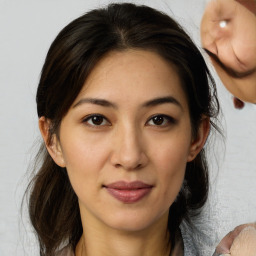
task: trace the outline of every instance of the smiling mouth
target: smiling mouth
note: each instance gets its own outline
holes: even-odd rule
[[[140,181],[129,182],[119,181],[103,186],[111,196],[112,196],[116,199],[124,203],[134,203],[139,201],[142,199],[152,191],[153,186]]]

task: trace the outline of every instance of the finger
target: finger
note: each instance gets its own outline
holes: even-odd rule
[[[251,226],[247,226],[241,231],[234,241],[230,250],[231,251],[231,255],[236,256],[244,255],[249,256],[255,256],[256,250],[256,230],[255,228]]]
[[[233,230],[226,235],[221,241],[216,248],[215,255],[213,256],[217,255],[226,254],[230,254],[230,250],[233,243],[235,239],[241,232],[242,231],[249,226],[255,227],[254,226],[254,224],[243,224],[238,226]]]
[[[215,251],[213,255],[211,256],[229,256],[232,254],[230,253],[220,253],[216,251]]]
[[[215,251],[213,255],[214,256],[230,256],[230,254],[220,254]]]
[[[221,241],[216,248],[216,252],[220,254],[221,253],[230,253],[230,249],[233,242],[236,236],[234,235],[234,231],[232,231],[228,233]]]

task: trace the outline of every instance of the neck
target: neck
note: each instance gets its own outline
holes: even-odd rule
[[[77,246],[76,251],[76,256],[169,256],[171,246],[169,242],[169,237],[168,233],[166,229],[167,226],[168,216],[163,216],[163,219],[156,223],[152,226],[144,230],[136,231],[122,231],[110,228],[95,222],[91,220],[84,223],[82,218],[84,232]]]

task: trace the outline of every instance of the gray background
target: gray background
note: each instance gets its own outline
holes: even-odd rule
[[[96,0],[0,0],[0,256],[20,255],[38,255],[35,241],[25,210],[22,219],[20,207],[21,201],[28,180],[27,169],[37,148],[33,146],[39,135],[37,125],[35,95],[41,68],[47,51],[51,43],[59,31],[70,21],[92,8],[101,6],[109,2]],[[220,101],[222,109],[221,123],[225,132],[225,139],[218,136],[210,137],[208,151],[211,168],[211,191],[210,202],[205,212],[207,226],[213,230],[211,245],[212,249],[217,240],[234,227],[239,224],[256,220],[256,106],[248,103],[242,111],[234,109],[231,95],[225,89],[215,74],[213,69],[212,71],[216,79]],[[199,47],[199,25],[207,0],[191,0],[141,1],[137,0],[132,2],[147,4],[158,9],[163,10],[178,20],[185,27]],[[208,219],[207,215],[214,217]]]

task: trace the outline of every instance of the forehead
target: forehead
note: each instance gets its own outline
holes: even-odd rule
[[[126,50],[124,51],[118,51],[110,52],[99,61],[94,68],[86,80],[84,85],[79,95],[78,95],[77,100],[84,96],[93,97],[105,98],[117,101],[125,95],[126,100],[132,100],[145,101],[151,98],[170,96],[176,97],[178,101],[185,105],[187,105],[185,94],[182,88],[180,78],[176,70],[175,66],[164,59],[156,53],[150,51],[140,50]]]

